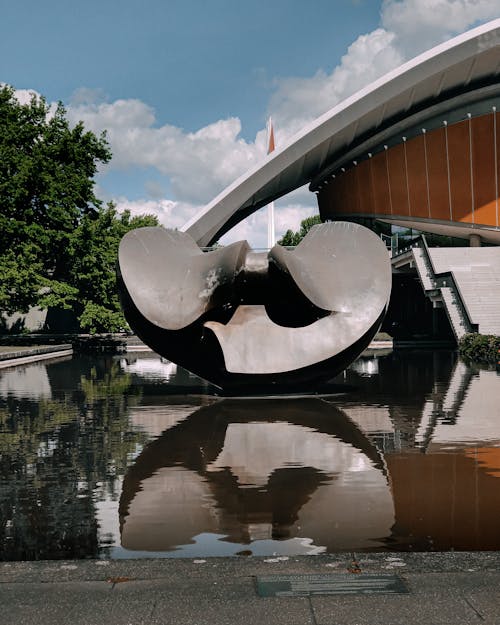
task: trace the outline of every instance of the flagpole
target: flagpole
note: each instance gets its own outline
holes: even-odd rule
[[[276,239],[275,234],[274,206],[274,202],[271,202],[267,208],[268,214],[267,241],[267,245],[270,250],[275,244]],[[272,119],[273,118],[269,117],[267,125],[267,154],[270,154],[275,148],[274,132],[272,123]]]

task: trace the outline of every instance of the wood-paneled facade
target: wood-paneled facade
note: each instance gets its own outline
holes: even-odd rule
[[[499,227],[500,129],[500,113],[494,110],[486,114],[468,118],[453,124],[443,123],[441,127],[422,132],[411,138],[400,137],[400,141],[390,147],[381,146],[381,150],[364,159],[343,167],[318,191],[319,210],[324,219],[354,216],[379,216],[417,220],[448,222]]]

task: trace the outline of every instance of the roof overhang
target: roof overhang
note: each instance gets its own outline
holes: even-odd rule
[[[384,128],[388,128],[439,102],[452,101],[462,94],[476,91],[497,83],[500,71],[500,19],[496,19],[456,37],[418,56],[357,92],[308,125],[280,149],[275,150],[259,165],[242,176],[229,186],[183,227],[200,245],[209,245],[247,216],[269,203],[310,182],[355,146],[381,133]]]

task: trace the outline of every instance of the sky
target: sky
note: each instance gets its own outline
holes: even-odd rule
[[[88,129],[100,134],[105,129],[114,158],[101,168],[96,179],[97,195],[104,201],[114,200],[119,210],[129,209],[133,214],[154,213],[165,227],[180,227],[216,195],[266,156],[266,119],[272,115],[277,147],[285,145],[301,128],[351,94],[412,57],[476,25],[500,17],[500,0],[245,0],[53,0],[0,0],[1,29],[0,48],[0,83],[12,84],[22,102],[34,91],[52,102],[62,101],[72,124],[82,120]],[[298,227],[302,218],[317,213],[316,197],[303,188],[276,202],[276,235]],[[266,247],[266,210],[260,210],[229,232],[221,242],[247,239],[254,248]]]

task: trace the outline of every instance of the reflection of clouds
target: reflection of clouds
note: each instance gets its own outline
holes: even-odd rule
[[[99,537],[100,543],[113,544],[115,543],[120,534],[119,519],[116,513],[116,499],[114,495],[110,493],[104,488],[102,482],[97,482],[94,492],[94,503],[96,512],[95,514],[99,529]],[[117,476],[115,488],[120,492],[123,480],[122,476]]]
[[[378,362],[378,358],[359,358],[351,364],[350,368],[355,371],[361,375],[368,376],[377,375],[379,371]]]
[[[4,397],[11,396],[18,398],[36,399],[49,398],[52,396],[51,388],[45,364],[34,364],[25,366],[18,366],[0,373],[0,396]]]
[[[382,406],[349,406],[343,408],[344,411],[354,423],[356,423],[361,430],[366,433],[392,433],[394,429],[390,416],[388,407]]]
[[[160,436],[163,431],[172,427],[177,423],[183,420],[193,412],[193,405],[181,404],[168,404],[159,406],[136,406],[131,409],[129,418],[132,426],[136,429],[140,429],[154,437]]]
[[[232,474],[237,477],[239,485],[265,486],[272,472],[281,468],[299,466],[312,467],[327,474],[342,474],[354,471],[370,471],[372,464],[367,457],[355,448],[333,437],[322,434],[312,429],[287,423],[231,423],[227,429],[223,448],[217,459],[207,467],[207,471],[216,471],[228,467]]]
[[[122,545],[129,550],[155,551],[164,551],[176,546],[191,542],[194,536],[202,532],[217,532],[217,505],[204,478],[193,472],[181,467],[162,467],[151,476],[142,482],[141,490],[137,493],[130,505],[127,520],[122,529]]]
[[[124,357],[120,362],[122,370],[128,373],[132,373],[149,378],[168,379],[177,373],[177,365],[171,362],[154,355],[153,357],[145,358],[138,358],[131,362],[130,362]]]

